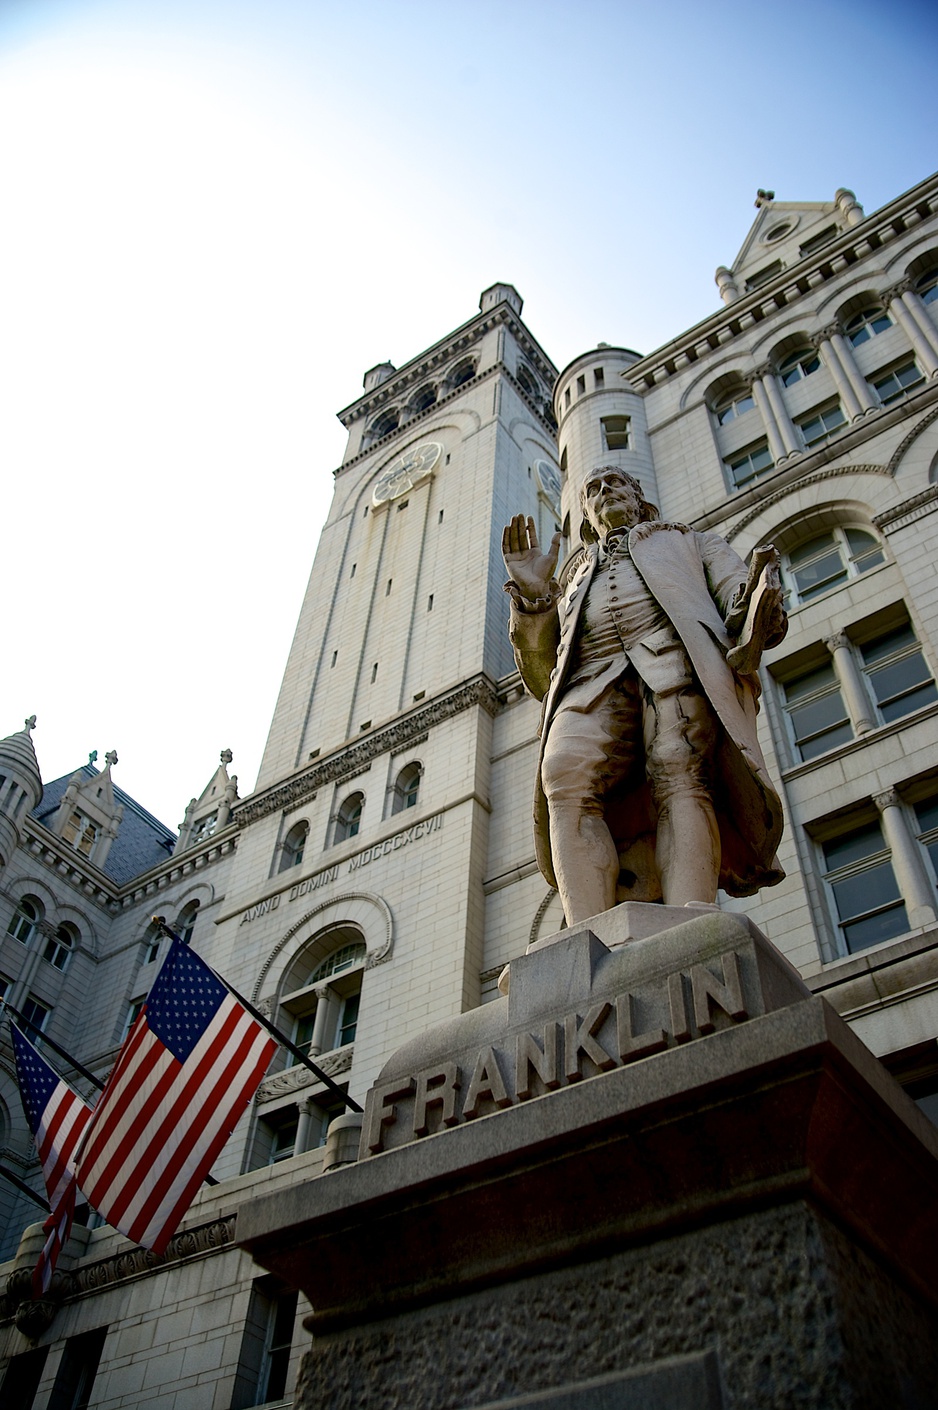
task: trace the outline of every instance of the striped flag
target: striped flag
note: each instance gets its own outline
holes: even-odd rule
[[[151,991],[124,1044],[86,1132],[77,1162],[78,1185],[92,1206],[115,1227],[143,1247],[162,1253],[188,1208],[195,1193],[253,1095],[277,1046],[206,964],[175,938]]]
[[[49,1288],[60,1251],[68,1239],[75,1207],[76,1185],[74,1160],[77,1148],[91,1115],[91,1107],[64,1082],[19,1029],[11,1022],[16,1069],[24,1109],[37,1146],[50,1203],[51,1211],[43,1227],[48,1236],[33,1275],[33,1295],[38,1298]]]

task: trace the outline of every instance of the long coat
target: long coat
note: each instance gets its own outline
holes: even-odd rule
[[[770,780],[756,733],[759,686],[757,677],[741,677],[726,664],[726,652],[735,644],[726,633],[723,620],[747,576],[746,566],[730,546],[716,534],[697,532],[684,525],[655,520],[636,525],[629,533],[629,550],[635,567],[675,628],[719,723],[714,770],[714,805],[721,838],[720,886],[730,895],[748,895],[783,878],[775,853],[784,823],[780,801]],[[539,732],[541,741],[534,809],[535,843],[539,867],[551,886],[556,884],[550,850],[547,803],[541,784],[541,761],[550,725],[569,678],[583,605],[598,562],[599,548],[590,544],[570,566],[559,603],[543,612],[525,613],[512,603],[510,635],[518,668],[528,690],[543,702]],[[647,779],[632,779],[607,800],[607,818],[619,851],[621,873],[617,899],[656,900],[661,894],[654,858],[655,815]],[[643,644],[654,652],[654,637]]]

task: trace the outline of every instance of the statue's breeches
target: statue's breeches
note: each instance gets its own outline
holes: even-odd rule
[[[676,794],[709,797],[717,725],[712,710],[690,670],[663,691],[653,691],[630,665],[585,708],[579,701],[579,689],[575,686],[561,701],[549,725],[541,763],[541,784],[549,806],[553,804],[575,804],[584,811],[602,814],[606,793],[619,785],[648,778],[655,803],[659,810]]]

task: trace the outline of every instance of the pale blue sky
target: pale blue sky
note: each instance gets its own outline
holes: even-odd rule
[[[772,187],[780,200],[825,200],[847,185],[869,213],[934,170],[936,10],[928,5],[789,1],[783,4],[528,0],[373,0],[327,5],[314,0],[0,0],[1,386],[0,439],[7,529],[3,568],[7,668],[0,683],[0,734],[37,712],[36,748],[48,779],[116,746],[119,783],[172,826],[230,745],[244,794],[253,782],[344,435],[333,414],[359,394],[363,370],[388,357],[399,365],[476,312],[479,291],[496,280],[513,281],[525,299],[525,320],[559,366],[601,339],[648,352],[719,306],[712,271],[732,259],[751,224],[756,188]]]

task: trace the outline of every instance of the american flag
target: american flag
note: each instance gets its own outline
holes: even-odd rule
[[[149,995],[124,1044],[89,1125],[77,1161],[78,1184],[93,1208],[121,1232],[143,1247],[162,1253],[190,1204],[195,1193],[253,1095],[277,1046],[207,965],[175,938]]]
[[[91,1115],[91,1107],[59,1077],[15,1024],[11,1023],[18,1080],[25,1113],[36,1142],[50,1203],[51,1211],[43,1227],[48,1236],[33,1275],[33,1295],[39,1298],[50,1286],[58,1256],[68,1237],[75,1208],[76,1184],[74,1159],[77,1147]]]

